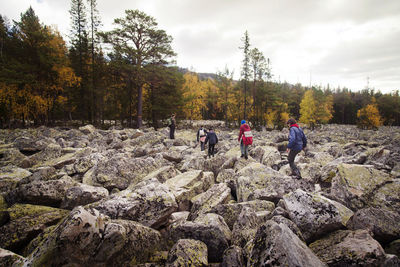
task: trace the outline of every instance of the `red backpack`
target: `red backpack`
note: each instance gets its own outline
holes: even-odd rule
[[[247,131],[245,131],[242,138],[243,140],[243,144],[246,145],[252,145],[253,141],[253,136],[251,130]]]

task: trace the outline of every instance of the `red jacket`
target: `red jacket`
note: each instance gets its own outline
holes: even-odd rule
[[[240,126],[240,130],[238,140],[239,142],[241,138],[242,138],[244,145],[251,145],[253,140],[253,138],[252,137],[248,137],[246,138],[244,134],[244,132],[251,131],[250,127],[245,123]]]

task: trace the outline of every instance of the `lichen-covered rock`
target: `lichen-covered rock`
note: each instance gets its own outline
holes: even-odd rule
[[[221,264],[221,267],[244,267],[245,265],[244,255],[243,250],[241,247],[236,246],[232,246],[225,250],[223,257],[223,260]]]
[[[179,206],[179,211],[188,211],[190,207],[190,202],[193,197],[203,192],[209,190],[210,186],[214,184],[214,175],[210,172],[203,172],[200,170],[191,171],[185,172],[167,180],[165,183],[173,193]]]
[[[299,188],[303,188],[304,190],[311,191],[311,184],[308,183],[302,180],[298,180],[282,174],[266,166],[259,163],[251,163],[240,170],[237,174],[236,187],[237,197],[239,202],[260,199],[277,202],[286,194]]]
[[[5,249],[1,248],[0,249],[0,266],[8,267],[9,266],[22,266],[23,264],[24,258],[21,256]]]
[[[385,254],[383,249],[377,241],[372,238],[366,230],[358,230],[354,231],[344,230],[340,230],[330,234],[322,239],[316,241],[309,246],[319,258],[330,266],[381,266],[385,260]]]
[[[135,188],[124,190],[117,194],[112,195],[108,198],[95,203],[89,204],[92,207],[109,216],[113,219],[123,219],[136,221],[142,223],[143,225],[157,229],[167,224],[169,216],[177,210],[178,206],[172,193],[166,185],[162,184],[155,178],[138,184]]]
[[[84,125],[86,126],[79,127],[79,130],[83,133],[87,135],[89,134],[93,134],[96,130],[94,126],[89,124],[90,125]]]
[[[153,253],[160,247],[161,241],[161,237],[160,233],[150,228],[144,226],[136,222],[120,220],[112,220],[95,210],[87,210],[82,207],[78,207],[72,211],[68,217],[63,220],[57,228],[53,230],[43,242],[25,261],[25,266],[57,266],[61,265],[80,266],[90,265],[109,266],[107,265],[119,266],[142,263],[146,262]]]
[[[222,169],[218,174],[216,180],[217,183],[222,183],[227,182],[234,179],[235,173],[236,172],[232,169]]]
[[[305,240],[302,233],[295,223],[290,220],[287,218],[280,215],[275,215],[277,216],[274,216],[269,220],[274,221],[279,224],[284,224],[295,234],[299,237],[299,239],[305,242]]]
[[[196,196],[191,199],[192,205],[191,213],[189,217],[190,220],[194,220],[196,218],[201,214],[204,214],[210,211],[218,205],[228,203],[231,198],[231,191],[229,187],[224,182],[219,184],[215,184],[209,189],[207,191]]]
[[[274,203],[269,201],[263,200],[256,200],[252,201],[235,203],[222,204],[215,206],[217,207],[212,208],[211,213],[215,213],[223,217],[230,229],[233,229],[233,225],[237,220],[241,212],[244,207],[248,207],[252,209],[256,212],[263,211],[272,212],[275,207]]]
[[[298,226],[307,242],[311,242],[320,236],[326,233],[343,228],[346,224],[348,220],[353,214],[353,212],[342,205],[318,194],[307,193],[299,189],[289,194],[284,196],[283,201],[291,220]]]
[[[209,213],[199,217],[194,221],[189,221],[173,224],[170,226],[169,235],[170,239],[175,242],[181,239],[192,239],[199,240],[203,242],[207,245],[208,251],[208,262],[221,262],[223,253],[225,249],[229,247],[229,242],[231,239],[231,233],[228,227],[221,216],[214,214]]]
[[[1,167],[0,170],[0,193],[7,193],[17,188],[18,182],[19,182],[25,178],[30,176],[32,173],[24,169],[15,166],[9,165],[10,166]]]
[[[337,168],[337,173],[332,182],[331,191],[331,198],[343,203],[348,207],[354,210],[360,209],[366,206],[366,201],[372,193],[393,179],[387,174],[381,171],[375,169],[371,166],[358,165],[354,164],[340,164]]]
[[[237,220],[233,226],[232,235],[232,244],[241,247],[245,247],[246,243],[253,239],[256,233],[259,223],[257,216],[253,209],[244,206]]]
[[[388,182],[373,191],[366,201],[371,206],[378,208],[382,208],[386,209],[391,210],[400,214],[400,179],[396,179],[391,182]]]
[[[99,185],[111,190],[115,188],[122,190],[126,189],[129,185],[138,183],[148,174],[162,166],[162,160],[151,157],[141,158],[133,158],[129,153],[118,153],[108,158],[104,158],[99,161],[90,174],[90,177],[93,182],[93,185]]]
[[[33,164],[37,164],[40,165],[49,160],[55,159],[61,157],[62,155],[62,149],[60,145],[56,144],[49,144],[49,145],[45,147],[45,149],[31,156],[30,159],[33,163]]]
[[[172,178],[182,173],[173,166],[169,165],[168,166],[164,166],[150,173],[142,179],[145,180],[155,178],[157,179],[162,183],[166,182],[167,180]]]
[[[394,212],[380,208],[366,208],[357,211],[353,215],[348,222],[346,226],[351,230],[364,229],[368,229],[373,235],[374,239],[378,240],[382,244],[386,244],[397,239],[400,239],[400,215]]]
[[[180,239],[171,249],[169,252],[166,266],[172,267],[189,266],[204,266],[204,267],[208,266],[208,256],[207,258],[208,253],[206,244],[200,241],[191,239]]]
[[[269,221],[258,228],[256,235],[253,242],[253,247],[246,266],[327,266],[307,247],[305,243],[300,240],[285,224],[279,224],[273,221]]]
[[[61,204],[61,208],[66,209],[72,209],[77,206],[84,205],[98,201],[104,198],[108,197],[109,193],[106,188],[100,187],[96,187],[84,184],[79,184],[72,187],[67,190]]]
[[[68,211],[49,207],[24,204],[16,204],[6,210],[11,218],[8,223],[0,227],[0,247],[20,253],[29,242],[48,227],[57,223],[68,214]]]
[[[77,184],[73,179],[68,176],[65,176],[60,179],[56,180],[40,181],[34,181],[30,183],[26,184],[20,185],[18,189],[18,194],[21,200],[26,203],[45,205],[55,207],[60,207],[62,201],[67,191],[71,188]]]

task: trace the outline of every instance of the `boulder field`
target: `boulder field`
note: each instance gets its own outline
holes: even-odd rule
[[[249,151],[249,159],[241,158],[239,145],[237,141],[238,129],[228,129],[222,121],[186,121],[178,124],[174,141],[168,138],[168,129],[127,129],[115,127],[105,131],[88,125],[77,128],[42,127],[28,129],[0,130],[0,266],[400,266],[400,127],[381,127],[378,131],[360,130],[354,126],[336,125],[324,125],[314,130],[304,129],[310,145],[295,158],[303,179],[294,179],[290,174],[286,150],[288,129],[268,131],[253,131],[254,142]],[[216,146],[216,155],[210,159],[196,141],[196,131],[200,124],[215,128],[220,141]]]

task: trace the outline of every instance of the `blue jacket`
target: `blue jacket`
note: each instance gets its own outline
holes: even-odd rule
[[[290,129],[289,138],[289,142],[287,146],[287,148],[297,151],[300,151],[307,146],[307,139],[302,129],[298,127],[294,126],[293,125]]]
[[[218,138],[214,131],[209,131],[211,132],[208,132],[206,137],[205,144],[207,144],[209,142],[210,145],[214,145],[218,143]]]

